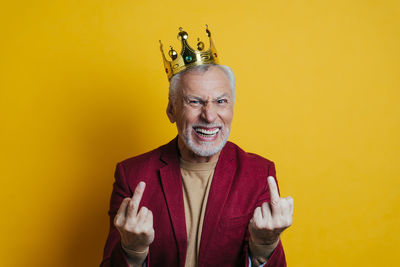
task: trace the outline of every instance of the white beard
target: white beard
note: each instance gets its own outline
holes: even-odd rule
[[[229,136],[230,130],[229,128],[220,128],[225,130],[222,131],[220,130],[219,134],[222,134],[222,140],[218,146],[213,148],[214,142],[209,142],[205,141],[201,142],[200,141],[201,145],[198,145],[193,142],[192,134],[191,136],[192,127],[188,127],[185,131],[185,134],[184,134],[182,139],[187,147],[194,153],[199,156],[206,157],[208,157],[216,154],[222,150],[222,149],[225,145],[227,141]],[[202,125],[200,126],[207,127],[213,127],[209,125],[204,124],[206,125]]]

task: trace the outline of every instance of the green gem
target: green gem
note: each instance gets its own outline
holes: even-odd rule
[[[188,62],[192,61],[192,57],[190,56],[186,56],[185,60]]]

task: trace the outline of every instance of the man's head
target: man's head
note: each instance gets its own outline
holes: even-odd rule
[[[186,70],[174,76],[170,81],[169,100],[167,111],[167,115],[172,123],[176,122],[178,131],[179,139],[178,141],[181,154],[191,155],[195,157],[209,157],[218,155],[228,139],[232,120],[235,96],[235,79],[230,67],[219,65],[201,65]]]

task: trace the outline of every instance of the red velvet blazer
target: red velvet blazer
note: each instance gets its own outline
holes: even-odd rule
[[[146,187],[140,206],[146,206],[153,212],[155,236],[154,242],[150,245],[148,257],[148,266],[177,266],[184,267],[187,244],[187,236],[185,220],[182,183],[179,161],[179,154],[177,146],[177,137],[171,142],[152,151],[126,160],[117,164],[109,211],[110,221],[110,232],[105,246],[103,260],[100,266],[128,266],[125,256],[120,244],[120,236],[113,224],[114,217],[123,199],[132,196],[132,192],[140,181],[146,181]],[[256,207],[266,201],[270,201],[267,179],[269,175],[275,176],[275,170],[273,162],[251,153],[247,153],[231,142],[227,142],[221,153],[216,167],[209,194],[203,225],[199,254],[199,267],[220,266],[248,266],[248,224]],[[280,242],[265,266],[286,266],[285,256]]]

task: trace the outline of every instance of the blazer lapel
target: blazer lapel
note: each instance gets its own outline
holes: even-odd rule
[[[185,217],[182,183],[177,145],[177,138],[176,138],[168,144],[161,156],[161,160],[168,164],[160,169],[161,182],[163,189],[170,217],[173,227],[175,236],[177,243],[179,255],[179,265],[183,267],[185,263],[187,244],[187,235]]]
[[[214,174],[210,190],[202,229],[202,233],[199,252],[199,266],[203,265],[201,261],[207,252],[207,246],[210,241],[218,223],[233,182],[234,175],[236,167],[233,163],[234,156],[232,152],[231,144],[228,142],[225,146],[220,155]]]

